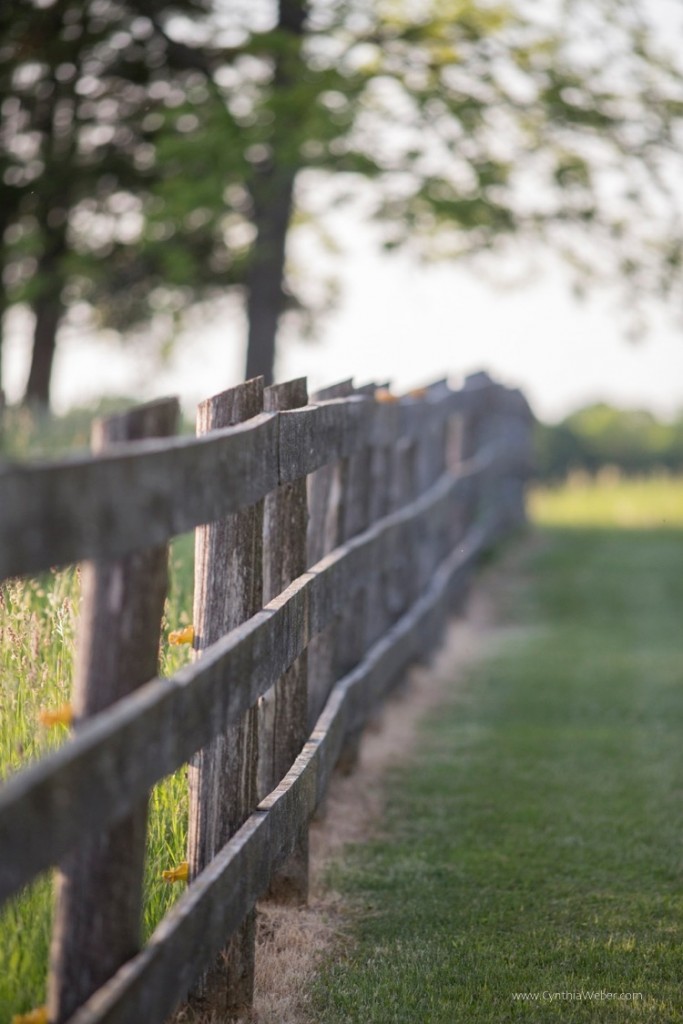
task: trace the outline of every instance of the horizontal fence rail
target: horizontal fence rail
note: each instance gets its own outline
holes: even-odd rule
[[[410,440],[420,435],[428,421],[439,424],[457,412],[475,409],[487,386],[480,389],[448,393],[427,404],[378,404],[370,398],[331,399],[313,407],[262,415],[203,437],[121,442],[114,449],[97,456],[76,456],[49,464],[0,466],[0,579],[30,573],[92,557],[113,558],[157,544],[257,502],[281,483],[298,479],[329,463],[367,447],[393,446],[397,439]]]
[[[226,394],[227,424],[193,438],[118,440],[133,428],[108,425],[108,444],[90,456],[37,465],[7,465],[0,469],[0,578],[89,559],[115,578],[121,562],[202,524],[233,521],[246,510],[271,509],[247,520],[258,533],[258,553],[239,572],[255,572],[256,594],[268,569],[270,530],[285,530],[292,498],[283,490],[304,479],[308,485],[308,551],[315,561],[287,585],[285,575],[265,605],[207,645],[196,637],[197,659],[168,679],[154,677],[98,708],[96,694],[77,716],[74,733],[62,747],[8,779],[0,790],[0,902],[8,900],[46,868],[61,863],[60,927],[70,941],[53,941],[49,1013],[55,1023],[162,1021],[192,991],[205,1009],[235,1010],[229,991],[216,996],[217,974],[254,941],[245,925],[253,907],[297,857],[299,898],[305,898],[306,850],[302,837],[340,758],[348,757],[363,725],[409,666],[433,652],[449,614],[459,604],[479,555],[524,519],[524,486],[531,469],[531,415],[523,396],[478,374],[454,392],[443,381],[397,401],[383,387],[354,390],[347,381],[305,404],[305,381],[266,390],[256,381]],[[102,837],[131,827],[152,786],[236,729],[257,729],[259,757],[271,758],[266,746],[285,742],[267,723],[269,700],[283,701],[302,677],[291,668],[308,654],[308,700],[295,734],[307,738],[287,770],[244,804],[245,809],[144,947],[120,957],[103,978],[85,979],[77,947],[89,940],[77,892],[85,849],[101,848]],[[154,419],[155,410],[127,415]],[[198,823],[209,813],[197,804]],[[224,828],[211,820],[197,828]]]

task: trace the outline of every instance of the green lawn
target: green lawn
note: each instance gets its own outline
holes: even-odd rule
[[[594,516],[583,506],[583,527],[568,515],[560,493],[534,495],[534,509],[545,521],[515,569],[490,569],[501,582],[498,602],[505,640],[496,644],[455,690],[447,706],[425,724],[418,755],[390,777],[388,814],[380,839],[351,850],[330,878],[354,908],[352,950],[330,962],[315,988],[315,1019],[321,1023],[498,1024],[508,1020],[682,1022],[683,858],[683,487],[668,495],[667,529],[610,529],[607,508],[616,496],[583,486]],[[641,488],[635,506],[641,522],[656,522],[662,502],[657,488]],[[568,490],[563,499],[575,508],[576,495]]]

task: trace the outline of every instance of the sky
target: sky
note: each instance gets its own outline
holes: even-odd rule
[[[665,419],[683,409],[683,336],[672,315],[655,317],[649,336],[637,343],[626,341],[623,319],[614,307],[615,297],[597,294],[583,302],[573,297],[565,271],[551,259],[539,260],[532,282],[517,289],[502,287],[454,264],[420,266],[406,254],[379,255],[363,219],[346,216],[344,229],[337,233],[343,251],[332,267],[339,279],[341,295],[338,307],[321,322],[318,340],[302,342],[291,328],[284,338],[276,376],[281,380],[307,375],[310,390],[352,376],[359,385],[371,380],[392,382],[397,392],[446,376],[458,387],[466,374],[485,369],[500,382],[523,389],[538,418],[553,422],[584,404],[604,400],[621,406],[649,408]],[[66,336],[56,358],[53,405],[58,413],[106,394],[133,395],[146,399],[177,393],[190,416],[195,403],[242,380],[245,324],[236,302],[228,302],[210,321],[194,323],[176,342],[169,364],[160,371],[141,346],[123,346],[104,339]],[[8,340],[3,376],[9,402],[19,398],[29,365],[25,333],[16,322]]]
[[[539,418],[552,421],[585,404],[605,400],[621,406],[650,408],[665,419],[683,410],[683,325],[675,325],[671,316],[653,314],[650,333],[639,343],[626,340],[626,320],[615,307],[616,296],[596,293],[583,302],[573,296],[567,271],[553,258],[538,259],[531,282],[518,288],[505,287],[452,264],[419,266],[407,256],[378,256],[357,243],[345,257],[342,276],[343,299],[338,314],[330,316],[321,346],[291,341],[285,350],[281,368],[285,377],[306,373],[315,383],[355,376],[359,381],[391,379],[399,391],[447,375],[457,386],[467,374],[484,369],[503,384],[522,388]]]

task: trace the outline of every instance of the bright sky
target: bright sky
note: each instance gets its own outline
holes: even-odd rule
[[[601,400],[628,406],[647,407],[666,417],[683,410],[683,336],[665,316],[658,317],[648,337],[638,344],[625,340],[623,319],[615,313],[613,296],[599,296],[580,302],[572,296],[566,272],[551,261],[530,285],[512,290],[475,277],[473,273],[452,265],[418,266],[406,256],[377,256],[359,246],[345,260],[343,274],[343,301],[337,315],[331,316],[321,345],[289,343],[281,363],[284,377],[307,373],[314,384],[354,376],[358,381],[391,379],[399,390],[446,375],[456,383],[465,375],[485,368],[496,379],[523,389],[539,418],[555,420],[581,405]]]
[[[338,308],[323,322],[318,342],[301,342],[290,336],[283,345],[277,379],[308,375],[310,390],[352,376],[358,383],[391,380],[399,391],[447,375],[457,384],[465,374],[486,368],[496,379],[523,389],[539,418],[554,420],[581,405],[602,399],[621,405],[647,407],[666,417],[683,408],[683,336],[664,316],[644,341],[635,344],[624,339],[623,325],[606,296],[579,303],[572,297],[563,271],[552,264],[531,285],[514,290],[497,287],[454,265],[417,266],[407,255],[378,256],[363,224],[347,224],[344,256],[337,263],[342,295]],[[142,346],[123,347],[101,339],[64,338],[55,366],[54,404],[58,412],[105,394],[133,394],[148,398],[177,393],[189,412],[198,401],[241,380],[244,344],[244,322],[235,305],[229,303],[216,322],[196,325],[178,341],[167,369],[157,370]],[[28,354],[24,331],[9,333],[3,377],[9,402],[18,399],[26,376]]]

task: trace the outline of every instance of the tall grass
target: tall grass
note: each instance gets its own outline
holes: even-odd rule
[[[69,730],[62,725],[47,729],[39,724],[40,711],[57,708],[70,700],[80,596],[80,575],[77,568],[55,570],[38,578],[9,580],[0,589],[0,778],[12,774],[65,741]],[[9,903],[0,916],[0,1021],[44,1002],[52,906],[51,877],[45,874]],[[184,859],[187,827],[187,798],[186,767],[155,786],[150,799],[143,928],[146,938],[178,895],[180,890],[161,881],[161,870]],[[164,642],[168,629],[190,623],[192,603],[193,553],[191,535],[178,538],[171,548],[169,593],[165,608],[160,647],[160,672],[170,676],[189,657],[187,648],[170,647]]]
[[[76,570],[49,573],[37,579],[8,581],[0,591],[0,775],[4,778],[63,742],[67,731],[61,725],[47,731],[38,724],[40,709],[59,707],[69,699],[73,665],[73,639],[78,604],[79,576]],[[5,908],[0,918],[0,1015],[7,1020],[10,1013],[43,1001],[44,975],[49,943],[51,891],[50,878],[41,877]]]
[[[45,727],[40,724],[40,711],[56,709],[70,701],[80,597],[80,575],[77,566],[45,573],[36,578],[16,579],[0,584],[0,779],[7,777],[66,741],[69,732],[66,726]],[[6,905],[0,914],[0,1022],[44,1002],[52,910],[52,877],[47,872]],[[187,823],[187,768],[183,768],[154,787],[151,794],[146,857],[143,933],[146,939],[181,890],[162,881],[161,871],[185,858]],[[24,408],[6,408],[0,433],[0,458],[14,460],[44,459],[87,450],[93,418],[134,405],[129,398],[105,398],[94,406],[74,410],[64,417],[49,417]],[[190,623],[193,585],[193,538],[189,535],[175,539],[171,547],[169,565],[169,591],[162,624],[160,647],[160,675],[169,676],[189,658],[188,648],[169,647],[165,641],[168,630]]]

